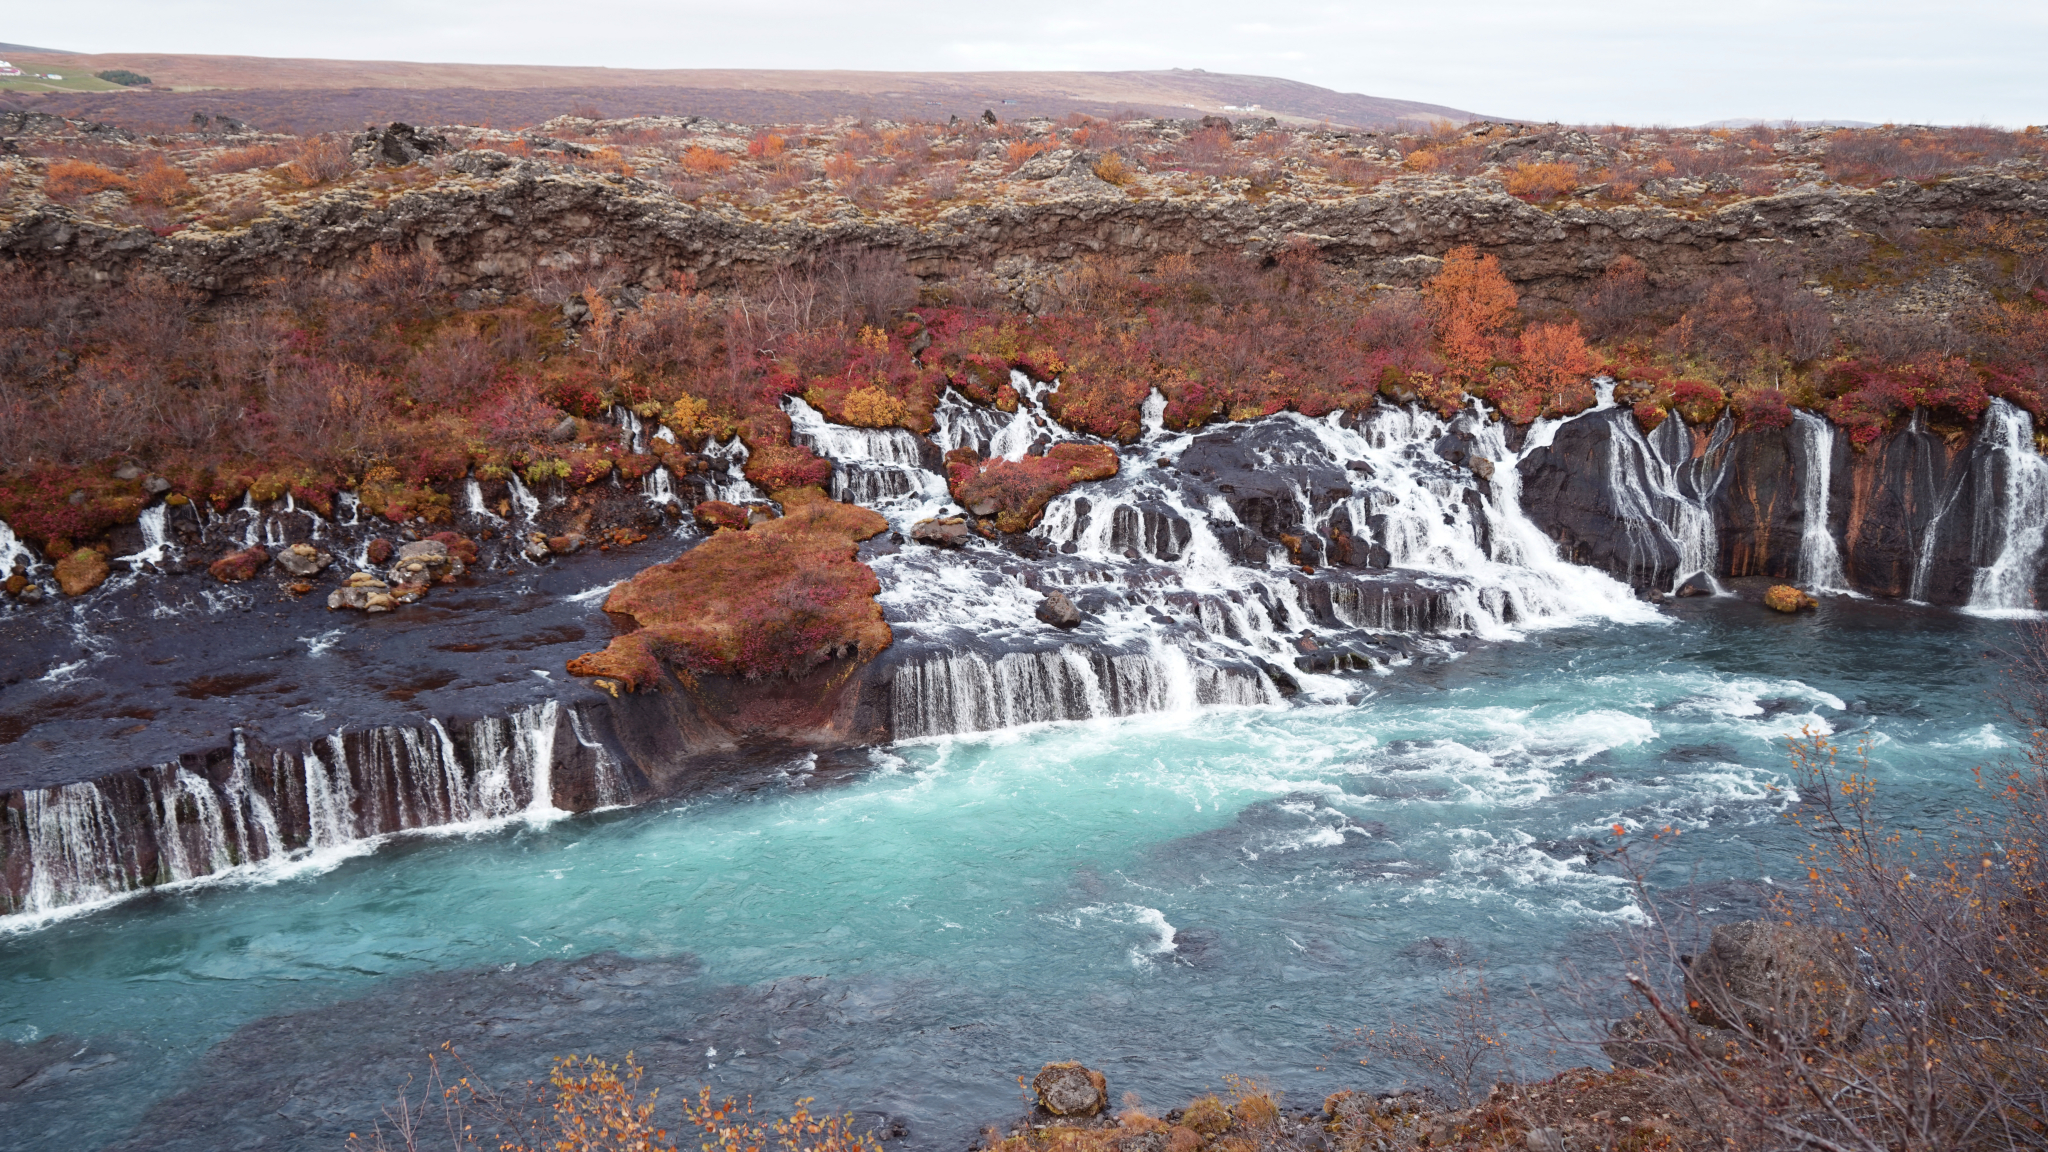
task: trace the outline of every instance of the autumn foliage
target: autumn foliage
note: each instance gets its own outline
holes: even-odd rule
[[[1043,454],[1014,461],[1003,459],[981,460],[972,449],[958,449],[948,454],[946,463],[949,487],[956,500],[978,516],[992,516],[1001,532],[1022,532],[1036,524],[1050,500],[1082,482],[1106,479],[1118,473],[1119,461],[1115,450],[1105,445],[1062,443],[1050,446]]]
[[[744,530],[723,529],[675,561],[651,567],[615,588],[605,601],[604,610],[631,629],[603,650],[569,661],[571,674],[612,680],[629,691],[661,681],[664,666],[683,676],[719,675],[755,678],[802,675],[835,658],[869,659],[893,639],[874,597],[881,589],[874,572],[854,556],[857,542],[887,530],[887,521],[876,512],[831,501],[813,490],[778,493],[786,515]]]

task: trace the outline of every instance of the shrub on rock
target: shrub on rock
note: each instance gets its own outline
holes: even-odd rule
[[[1816,598],[1794,587],[1787,585],[1775,585],[1765,592],[1764,602],[1767,607],[1780,612],[1795,613],[1804,609],[1817,608],[1818,602]]]
[[[1034,1078],[1032,1085],[1039,1107],[1054,1116],[1069,1117],[1084,1117],[1098,1115],[1107,1105],[1106,1079],[1101,1072],[1089,1069],[1078,1062],[1059,1062],[1044,1065]]]
[[[271,562],[270,554],[260,546],[252,547],[231,553],[215,561],[209,568],[210,574],[219,581],[232,583],[246,581]]]
[[[109,576],[109,566],[104,554],[94,549],[82,548],[71,553],[56,564],[54,574],[60,588],[66,596],[80,596],[100,586]]]
[[[572,675],[605,678],[634,691],[660,679],[664,664],[687,676],[712,674],[754,679],[801,675],[836,658],[868,659],[889,645],[893,637],[874,598],[881,589],[875,573],[856,558],[856,543],[888,529],[887,520],[870,510],[832,501],[817,489],[780,493],[786,515],[742,531],[722,531],[676,560],[649,568],[611,591],[604,610],[631,629],[600,652],[581,655],[567,664]]]
[[[1044,455],[1013,461],[1001,459],[984,461],[970,449],[956,449],[946,457],[949,486],[954,498],[977,516],[995,516],[997,528],[1005,532],[1024,532],[1037,522],[1049,501],[1081,482],[1115,477],[1120,465],[1116,451],[1108,445],[1064,443],[1051,446]]]

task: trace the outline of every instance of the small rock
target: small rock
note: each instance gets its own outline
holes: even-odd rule
[[[986,517],[992,515],[997,511],[998,505],[993,499],[984,498],[969,506],[968,511],[978,517]]]
[[[67,502],[71,505],[76,506],[83,505],[87,499],[87,492],[83,489],[77,489],[67,498]]]
[[[333,556],[306,543],[299,543],[279,550],[273,557],[274,561],[292,576],[306,577],[317,575],[332,563]]]
[[[431,538],[403,544],[398,550],[392,564],[392,574],[399,585],[417,584],[423,587],[437,581],[447,582],[464,572],[464,564],[452,553],[448,544],[442,539]]]
[[[1071,1117],[1084,1117],[1098,1115],[1107,1104],[1106,1080],[1102,1073],[1087,1068],[1077,1062],[1063,1062],[1044,1065],[1032,1083],[1039,1107],[1054,1116]]]
[[[260,546],[253,546],[224,556],[210,565],[209,572],[218,580],[229,583],[246,581],[271,562],[270,554]]]
[[[172,507],[184,507],[190,503],[189,497],[179,493],[173,493],[165,498],[165,505]]]
[[[326,604],[330,610],[351,609],[369,612],[390,611],[395,603],[386,584],[370,573],[359,572],[352,575],[342,588],[331,593]]]
[[[393,546],[389,540],[380,537],[370,541],[366,550],[366,558],[372,564],[381,565],[388,561],[393,552]]]
[[[158,476],[153,476],[144,480],[142,485],[144,492],[152,496],[159,495],[169,491],[172,486],[168,479]]]
[[[1693,597],[1708,596],[1712,594],[1711,588],[1693,580],[1688,580],[1677,589],[1675,595],[1679,597]]]
[[[548,439],[552,442],[565,442],[575,437],[577,429],[577,423],[574,417],[565,417],[548,432]]]
[[[1038,619],[1052,626],[1064,629],[1076,628],[1083,620],[1083,614],[1064,593],[1056,590],[1046,593],[1034,612]]]
[[[1569,1152],[1562,1131],[1554,1128],[1539,1128],[1529,1131],[1525,1137],[1525,1147],[1531,1152]]]
[[[534,532],[529,534],[523,545],[523,552],[528,559],[536,561],[546,559],[552,555],[547,538],[543,533]]]
[[[307,582],[295,582],[287,587],[295,595],[303,595],[314,590],[314,585]]]
[[[110,570],[105,555],[94,549],[80,548],[56,564],[54,575],[60,589],[66,596],[80,596],[96,588],[108,578]]]
[[[912,526],[910,534],[913,541],[936,547],[957,548],[963,545],[971,532],[962,517],[948,517],[923,520]]]
[[[142,478],[145,473],[143,469],[133,464],[125,464],[114,472],[115,479],[126,481],[134,481]]]
[[[1769,588],[1764,597],[1764,602],[1767,607],[1783,613],[1795,613],[1805,609],[1817,608],[1818,602],[1816,598],[1794,587],[1787,585],[1779,585]]]
[[[579,550],[585,542],[583,535],[576,533],[569,533],[561,536],[547,537],[546,542],[548,551],[554,554],[563,555],[571,554]]]
[[[29,583],[18,595],[20,600],[25,603],[33,604],[41,602],[45,595],[45,589],[39,583]]]
[[[5,582],[0,584],[0,590],[11,596],[19,596],[28,585],[29,581],[24,573],[18,571],[9,575]]]
[[[1490,482],[1494,476],[1495,468],[1495,462],[1490,458],[1474,456],[1470,460],[1470,467],[1475,476],[1480,480]]]

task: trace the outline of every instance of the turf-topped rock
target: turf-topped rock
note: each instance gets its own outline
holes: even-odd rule
[[[1802,610],[1817,608],[1818,604],[1817,598],[1795,587],[1787,585],[1776,585],[1767,590],[1764,597],[1764,604],[1773,610],[1784,613],[1796,613]]]
[[[776,494],[786,514],[743,531],[723,529],[677,560],[650,568],[615,588],[603,608],[626,631],[604,650],[569,661],[568,671],[632,692],[661,681],[665,666],[683,678],[714,675],[752,680],[800,676],[836,658],[868,659],[888,646],[893,637],[874,598],[881,588],[873,571],[855,558],[857,543],[888,529],[887,520],[870,510],[835,502],[815,488]]]
[[[100,586],[109,576],[109,566],[104,554],[94,549],[82,548],[74,551],[55,566],[54,574],[60,588],[67,596],[80,596]]]
[[[1037,523],[1049,501],[1081,482],[1106,479],[1116,475],[1120,464],[1115,449],[1101,444],[1060,443],[1050,446],[1043,455],[1012,461],[1004,459],[983,460],[971,449],[957,449],[947,455],[946,468],[950,489],[955,499],[977,517],[993,518],[998,529],[1010,533],[1026,531]]]
[[[260,544],[224,556],[210,565],[209,572],[215,578],[223,582],[236,583],[246,581],[271,562],[270,554]]]

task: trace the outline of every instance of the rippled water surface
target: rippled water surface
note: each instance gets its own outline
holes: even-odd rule
[[[2009,624],[1842,601],[1797,620],[1726,600],[1679,604],[1662,623],[1561,630],[1360,679],[1363,704],[1152,717],[907,746],[836,764],[794,763],[778,782],[734,794],[470,837],[410,840],[273,881],[190,887],[0,938],[0,1140],[12,1147],[336,1148],[444,1040],[503,1082],[539,1075],[557,1051],[636,1052],[672,1094],[704,1081],[779,1105],[798,1095],[905,1118],[915,1147],[959,1146],[975,1128],[1017,1110],[1015,1076],[1048,1059],[1080,1058],[1160,1104],[1245,1070],[1305,1095],[1367,1077],[1337,1045],[1351,1032],[1436,1001],[1450,954],[1484,966],[1497,986],[1544,985],[1557,957],[1612,958],[1611,930],[1636,915],[1630,889],[1611,864],[1588,864],[1582,840],[1608,844],[1611,824],[1687,830],[1656,864],[1659,881],[1761,878],[1786,865],[1784,736],[1806,726],[1869,742],[1886,807],[1908,821],[1930,820],[1966,801],[1973,765],[1997,759],[2009,737],[1990,698]]]

